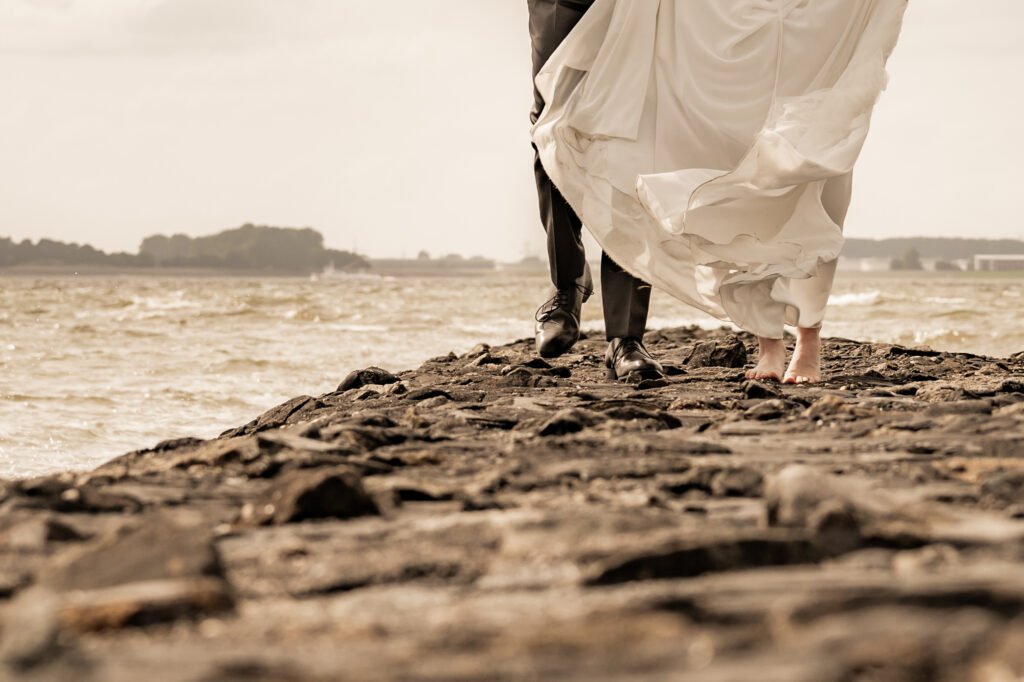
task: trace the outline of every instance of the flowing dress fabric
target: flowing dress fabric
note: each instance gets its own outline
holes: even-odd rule
[[[843,243],[842,223],[849,200],[849,178],[866,137],[874,104],[886,84],[885,63],[897,40],[908,0],[597,0],[535,79],[546,105],[531,134],[547,172],[603,248],[624,269],[688,303],[763,337],[782,338],[784,321],[804,327],[820,326],[835,264]]]

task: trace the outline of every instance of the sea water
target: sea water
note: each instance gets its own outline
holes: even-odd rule
[[[496,274],[478,277],[310,279],[203,277],[0,277],[0,477],[20,477],[61,470],[89,468],[124,452],[180,436],[212,437],[296,395],[329,393],[350,370],[376,364],[394,371],[415,367],[432,356],[464,352],[480,342],[498,344],[532,335],[533,314],[546,295],[546,277]],[[839,274],[825,328],[826,335],[1003,356],[1024,350],[1024,279],[959,275]],[[653,328],[695,324],[712,328],[723,324],[656,291],[649,324]],[[597,297],[584,308],[584,327],[601,330],[601,306]]]

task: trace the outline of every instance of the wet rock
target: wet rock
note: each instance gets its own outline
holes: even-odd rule
[[[453,352],[455,351],[451,351],[446,355],[436,356],[428,360],[428,364],[447,364],[452,363],[458,360],[458,356]]]
[[[588,585],[612,585],[631,581],[691,577],[713,572],[767,566],[778,566],[813,562],[821,559],[821,554],[817,547],[805,537],[797,534],[767,532],[760,534],[717,537],[713,536],[703,540],[683,541],[642,551],[622,558],[611,559],[599,567],[584,582]]]
[[[352,371],[345,378],[338,386],[337,391],[342,392],[371,385],[386,385],[396,383],[400,381],[399,377],[379,367],[371,367],[363,369]]]
[[[42,550],[50,542],[72,542],[82,540],[86,537],[75,528],[49,515],[35,515],[0,533],[0,546],[12,549],[29,550]]]
[[[727,468],[713,475],[710,482],[710,491],[717,496],[740,497],[760,497],[763,493],[763,475],[758,471],[750,467]]]
[[[211,533],[203,528],[186,527],[160,519],[150,519],[138,524],[129,525],[110,535],[61,555],[42,573],[41,585],[57,592],[97,589],[138,582],[222,576],[222,570]]]
[[[957,400],[955,401],[942,403],[933,405],[928,408],[925,413],[932,416],[943,415],[956,415],[991,414],[993,408],[991,403],[985,400]]]
[[[294,471],[279,477],[268,491],[258,501],[245,505],[239,518],[243,523],[260,525],[293,523],[311,519],[338,518],[349,518],[380,513],[378,506],[366,492],[358,475],[348,468],[337,468],[330,470]]]
[[[804,417],[813,420],[821,419],[839,413],[848,411],[848,407],[845,401],[837,396],[828,395],[819,399],[805,410],[803,414]]]
[[[209,467],[224,467],[230,464],[249,462],[258,458],[261,452],[259,443],[255,437],[239,436],[237,437],[223,437],[218,440],[205,442],[195,448],[185,448],[180,451],[175,451],[164,460],[169,468],[176,468],[183,469],[198,465]]]
[[[489,365],[501,365],[506,363],[505,359],[497,355],[494,355],[489,352],[484,352],[468,363],[467,366],[472,367],[479,367]]]
[[[911,357],[935,357],[941,355],[941,352],[933,350],[929,348],[910,348],[899,346],[892,346],[888,351],[888,355],[894,357],[908,356]]]
[[[855,550],[863,544],[863,533],[854,508],[842,499],[828,499],[814,506],[807,517],[806,528],[811,531],[816,544],[828,554],[836,556]]]
[[[558,412],[545,422],[538,431],[538,436],[553,436],[576,433],[601,421],[599,416],[590,411],[576,408],[570,408]]]
[[[649,420],[660,422],[666,429],[674,429],[682,426],[682,421],[670,413],[663,410],[633,403],[624,402],[620,404],[592,405],[592,409],[599,410],[609,419],[622,421],[641,420]]]
[[[711,485],[714,478],[723,470],[719,467],[713,466],[699,466],[691,469],[680,475],[665,479],[662,483],[662,489],[673,495],[682,496],[692,491],[699,491],[710,495],[712,491]]]
[[[511,370],[504,374],[500,382],[501,386],[520,387],[528,387],[533,385],[536,376],[533,371],[524,367],[516,367],[509,369]]]
[[[55,658],[60,652],[59,637],[61,629],[59,615],[60,602],[56,594],[48,590],[36,589],[22,593],[7,611],[0,637],[0,674],[5,667],[12,675],[11,679]]]
[[[939,403],[959,401],[971,398],[977,398],[974,394],[967,391],[962,385],[946,382],[936,382],[923,385],[918,388],[915,393],[915,397],[920,400],[929,403]]]
[[[1004,503],[1019,503],[1024,502],[1024,470],[1014,470],[1010,471],[997,471],[985,475],[981,484],[981,493],[986,496]]]
[[[12,507],[23,509],[43,509],[59,512],[82,512],[86,513],[119,512],[135,513],[141,510],[146,503],[123,486],[115,485],[104,485],[97,480],[80,486],[74,485],[70,479],[63,481],[53,481],[54,485],[37,485],[33,482],[27,481],[19,487],[15,487],[11,502]]]
[[[438,397],[443,397],[450,400],[451,396],[447,391],[434,387],[424,387],[415,389],[404,395],[404,399],[409,402],[419,402]]]
[[[747,364],[747,352],[745,346],[738,336],[732,336],[720,341],[697,342],[684,362],[686,366],[691,368],[708,367],[718,367],[741,368]]]
[[[806,466],[795,465],[787,467],[767,479],[765,492],[769,523],[773,525],[808,528],[825,523],[844,523],[841,516],[848,515],[856,519],[857,512],[848,498],[862,492],[855,489],[847,490],[845,484],[834,477],[825,476]]]
[[[402,382],[399,382],[388,385],[383,394],[384,396],[401,396],[407,394],[409,391],[408,387]]]
[[[787,411],[787,406],[786,402],[780,399],[772,399],[763,401],[745,411],[744,416],[749,419],[765,421],[778,419],[785,415]]]
[[[230,588],[223,579],[208,577],[135,582],[109,587],[69,593],[61,597],[60,618],[62,628],[81,633],[147,625],[183,619],[191,619],[228,610],[233,607],[234,601]]]
[[[326,406],[321,401],[310,396],[298,396],[266,412],[244,426],[229,430],[221,434],[221,438],[230,438],[247,435],[270,429],[279,427],[310,414],[315,410]]]
[[[200,527],[186,527],[160,519],[149,519],[141,523],[128,526],[88,545],[62,554],[42,572],[39,585],[59,596],[59,619],[63,629],[81,631],[132,626],[199,616],[232,608],[233,600],[210,531]]]
[[[934,544],[917,549],[898,552],[893,558],[892,562],[893,570],[898,574],[908,575],[920,573],[935,573],[942,569],[961,563],[961,555],[955,548],[947,544]]]
[[[1002,381],[997,390],[1000,393],[1015,393],[1024,394],[1024,379],[1011,379]]]
[[[439,395],[424,400],[420,402],[420,406],[425,409],[431,409],[445,406],[452,401],[444,395]]]
[[[745,383],[742,390],[744,397],[750,399],[779,398],[782,394],[780,390],[763,382],[754,380],[750,380]]]

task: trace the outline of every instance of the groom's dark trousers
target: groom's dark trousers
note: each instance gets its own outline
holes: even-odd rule
[[[547,246],[552,282],[558,288],[572,288],[583,275],[586,262],[581,234],[581,221],[548,177],[534,148],[535,154],[534,164],[541,218],[547,234]],[[607,338],[633,337],[642,338],[646,326],[651,290],[647,284],[624,271],[606,255],[602,254],[601,278],[603,306]],[[534,77],[554,51],[595,0],[528,0]],[[543,98],[535,87],[531,121],[535,123],[544,107]]]

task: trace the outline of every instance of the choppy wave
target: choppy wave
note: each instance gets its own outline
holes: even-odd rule
[[[214,436],[297,394],[317,394],[333,390],[349,370],[374,363],[397,371],[450,351],[463,352],[481,341],[496,344],[532,335],[533,315],[549,287],[544,277],[492,277],[469,280],[444,278],[310,281],[304,279],[4,278],[0,290],[0,415],[0,476],[20,476],[62,469],[89,467],[122,452],[181,435]],[[1024,329],[1019,321],[1024,282],[956,277],[919,279],[840,275],[831,301],[825,334],[1001,356],[1024,350]],[[723,324],[655,291],[650,327],[700,326],[713,329]],[[598,332],[602,325],[599,297],[584,308],[583,327]]]

